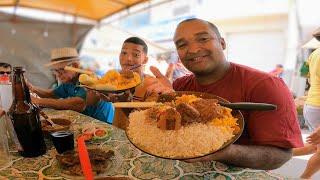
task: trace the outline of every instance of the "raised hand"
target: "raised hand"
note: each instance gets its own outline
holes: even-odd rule
[[[151,66],[150,69],[153,74],[156,77],[144,80],[147,81],[144,83],[148,83],[147,88],[146,86],[147,91],[151,93],[151,92],[156,93],[168,93],[174,91],[172,87],[172,85],[167,77],[162,74],[161,73],[157,67]]]

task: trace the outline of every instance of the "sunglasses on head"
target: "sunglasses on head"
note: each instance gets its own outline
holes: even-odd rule
[[[5,74],[10,75],[11,73],[11,71],[0,71],[0,75],[4,75]]]

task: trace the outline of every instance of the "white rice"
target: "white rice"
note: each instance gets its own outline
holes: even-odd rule
[[[223,144],[234,136],[233,131],[231,127],[221,126],[216,126],[199,123],[195,123],[191,125],[182,128],[178,130],[162,130],[158,128],[156,122],[146,119],[146,110],[142,111],[136,111],[130,114],[129,117],[128,135],[130,139],[133,143],[139,147],[144,151],[161,157],[174,158],[182,158],[195,157],[207,154],[216,150],[220,148]]]

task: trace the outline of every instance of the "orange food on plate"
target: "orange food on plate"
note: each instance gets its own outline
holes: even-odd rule
[[[81,74],[79,78],[80,83],[89,87],[90,88],[98,90],[104,90],[108,91],[117,90],[122,90],[131,88],[136,86],[141,83],[140,75],[138,73],[130,71],[119,72],[115,70],[109,70],[103,77],[99,78],[94,76],[90,76],[86,74]]]
[[[127,130],[127,134],[131,142],[146,152],[162,157],[169,158],[190,158],[202,156],[217,150],[234,137],[237,133],[242,132],[237,122],[238,119],[232,116],[231,109],[219,105],[217,100],[213,99],[203,99],[193,95],[183,95],[174,99],[167,97],[170,101],[161,105],[144,110],[131,113],[129,117],[129,125]]]

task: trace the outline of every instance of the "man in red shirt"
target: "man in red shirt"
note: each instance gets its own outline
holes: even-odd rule
[[[283,81],[266,73],[244,66],[237,64],[228,62],[223,52],[226,47],[226,43],[220,34],[216,26],[206,21],[199,19],[189,19],[180,23],[175,31],[174,40],[179,56],[183,64],[193,74],[179,78],[171,85],[155,67],[150,68],[156,77],[155,82],[148,87],[148,91],[167,92],[174,90],[181,91],[195,91],[211,93],[222,97],[232,102],[255,102],[276,104],[278,108],[276,111],[249,111],[243,112],[246,125],[243,135],[237,142],[218,152],[198,159],[190,160],[190,162],[209,160],[219,161],[237,166],[261,169],[274,169],[280,167],[292,157],[292,148],[303,146],[300,130],[298,124],[296,111],[291,94]]]

